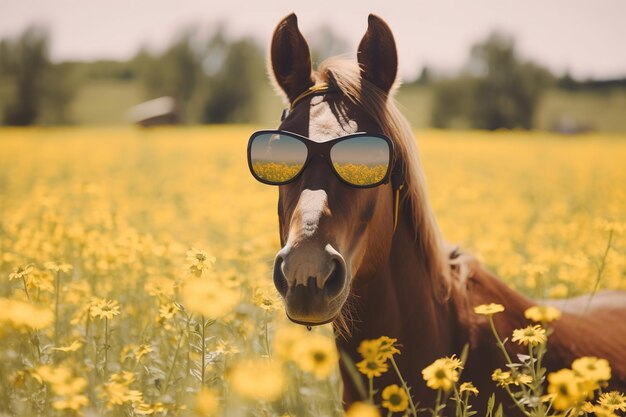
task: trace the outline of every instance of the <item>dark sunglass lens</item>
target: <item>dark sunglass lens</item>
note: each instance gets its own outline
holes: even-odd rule
[[[331,150],[331,157],[333,165],[338,175],[345,181],[353,185],[362,186],[371,186],[380,183],[385,177],[389,168],[390,160],[390,147],[387,141],[379,137],[363,135],[355,137],[338,142]]]
[[[288,135],[276,133],[265,133],[255,136],[251,144],[250,151],[250,164],[255,175],[262,180],[274,184],[281,184],[291,181],[302,169],[307,157],[307,149],[305,144],[299,140]]]

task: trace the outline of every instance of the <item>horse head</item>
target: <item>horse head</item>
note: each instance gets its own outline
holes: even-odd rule
[[[367,277],[376,273],[375,269],[384,263],[390,252],[393,232],[394,212],[392,180],[370,188],[358,188],[348,185],[334,174],[331,165],[320,156],[313,155],[297,180],[279,187],[278,211],[282,248],[276,255],[273,274],[274,282],[285,303],[287,315],[292,321],[309,325],[323,324],[339,318],[349,296],[354,276]],[[397,67],[397,54],[393,36],[385,21],[370,14],[368,28],[358,48],[358,65],[344,71],[342,79],[348,74],[352,77],[350,85],[360,87],[353,91],[338,78],[334,71],[322,65],[315,73],[312,69],[309,48],[297,25],[297,17],[293,14],[281,21],[274,32],[271,47],[271,72],[277,85],[291,103],[291,110],[281,123],[279,129],[297,134],[318,143],[324,143],[359,132],[383,134],[385,129],[362,105],[362,96],[367,94],[382,97],[380,104],[384,102],[396,79]],[[399,159],[392,154],[390,160],[396,164],[397,169]]]

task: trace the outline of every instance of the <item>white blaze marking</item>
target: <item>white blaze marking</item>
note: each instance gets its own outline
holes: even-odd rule
[[[302,191],[296,210],[299,210],[300,226],[300,238],[310,238],[315,234],[319,226],[319,222],[324,212],[327,208],[328,197],[325,190],[317,190],[313,191],[308,189]]]

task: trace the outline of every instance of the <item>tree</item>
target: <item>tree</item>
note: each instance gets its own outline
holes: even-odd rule
[[[250,122],[255,120],[258,101],[259,88],[266,80],[264,58],[260,48],[251,39],[242,39],[237,41],[223,45],[220,54],[223,58],[220,67],[207,77],[205,90],[206,94],[202,98],[200,120],[205,123]]]
[[[47,31],[40,27],[33,26],[28,28],[19,36],[15,39],[5,39],[0,42],[0,78],[9,88],[1,92],[4,97],[5,105],[1,110],[3,124],[24,126],[44,121],[48,123],[61,123],[67,121],[65,111],[73,94],[73,90],[68,80],[66,67],[53,65],[50,61],[48,48],[49,42],[49,36]]]
[[[249,122],[255,120],[259,88],[265,81],[265,69],[263,53],[256,43],[246,38],[231,42],[226,36],[222,26],[218,25],[212,34],[203,41],[197,36],[198,31],[192,30],[182,34],[161,54],[151,54],[144,50],[135,56],[133,65],[143,82],[149,98],[167,95],[175,98],[185,120],[192,123],[212,123]]]
[[[534,114],[540,97],[554,79],[549,72],[536,64],[522,60],[517,56],[512,38],[499,33],[493,33],[483,42],[472,47],[469,62],[463,75],[455,82],[448,81],[440,83],[435,92],[433,111],[433,123],[440,127],[446,127],[446,121],[460,117],[467,119],[471,127],[492,130],[502,128],[512,129],[517,128],[529,129],[533,127]],[[457,98],[458,103],[450,108],[453,92],[450,88],[456,85],[460,86]]]

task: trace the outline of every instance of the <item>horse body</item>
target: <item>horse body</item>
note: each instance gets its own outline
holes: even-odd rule
[[[481,390],[475,408],[482,413],[492,391],[504,402],[504,393],[490,380],[493,369],[505,367],[504,357],[496,345],[487,318],[473,313],[473,306],[493,302],[503,304],[506,310],[494,316],[495,326],[502,337],[510,337],[512,330],[528,325],[523,312],[536,302],[512,290],[470,256],[448,248],[442,237],[429,205],[416,147],[410,126],[397,110],[389,96],[396,78],[397,58],[392,32],[380,18],[370,15],[368,29],[359,46],[357,64],[340,60],[325,61],[313,74],[307,44],[298,29],[295,15],[290,15],[279,23],[272,40],[271,69],[277,84],[290,102],[298,101],[279,128],[322,142],[357,132],[381,133],[393,139],[395,146],[395,158],[404,186],[400,189],[389,183],[366,189],[354,189],[339,182],[321,159],[312,161],[296,181],[279,187],[278,214],[282,248],[275,260],[274,281],[284,300],[288,317],[299,324],[314,325],[332,322],[335,329],[338,350],[356,362],[361,360],[356,350],[361,341],[386,335],[398,339],[401,350],[396,362],[412,390],[413,398],[424,407],[433,406],[435,392],[427,387],[420,371],[439,357],[460,354],[465,344],[469,345],[469,358],[461,379],[471,381]],[[551,371],[570,366],[573,359],[582,356],[596,356],[609,360],[613,369],[612,388],[626,390],[626,321],[617,319],[626,317],[626,293],[614,292],[599,295],[589,306],[585,298],[562,304],[563,317],[554,323],[554,334],[550,336],[545,365]],[[342,367],[345,405],[361,399],[348,371]],[[392,371],[375,380],[377,391],[399,381]],[[331,87],[328,93],[306,96],[313,86],[322,82]],[[525,353],[522,348],[509,342],[507,346],[511,353]],[[394,226],[396,194],[398,198],[398,224]]]

